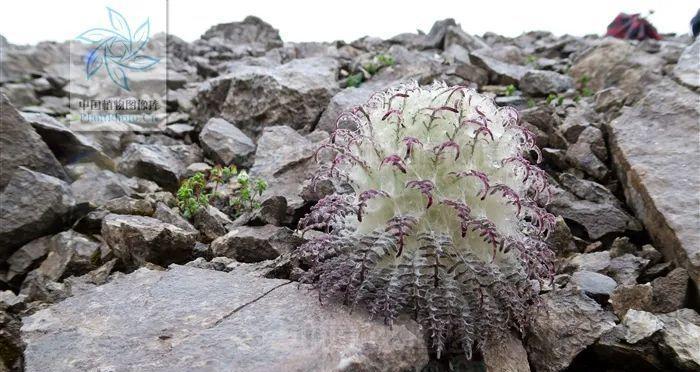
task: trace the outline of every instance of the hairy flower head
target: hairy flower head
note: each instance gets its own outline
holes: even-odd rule
[[[540,156],[532,134],[520,124],[518,112],[511,107],[500,108],[489,98],[465,87],[449,87],[440,82],[426,88],[411,83],[373,95],[367,103],[343,114],[338,121],[355,123],[356,130],[337,129],[318,151],[332,154],[317,179],[325,177],[350,184],[353,194],[331,195],[320,201],[300,223],[301,230],[314,228],[327,232],[300,249],[314,259],[305,279],[316,284],[322,297],[337,297],[352,306],[362,304],[390,324],[400,312],[411,313],[426,330],[438,354],[448,340],[460,342],[468,355],[474,346],[515,326],[522,331],[527,323],[530,306],[537,300],[538,282],[552,279],[552,253],[543,241],[553,224],[553,217],[538,204],[548,192],[545,173],[527,159]]]

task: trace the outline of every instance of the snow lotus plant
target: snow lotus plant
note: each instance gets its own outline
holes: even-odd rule
[[[343,114],[338,122],[353,122],[357,130],[337,129],[319,149],[319,153],[328,151],[331,155],[316,179],[328,178],[349,184],[354,192],[325,196],[300,223],[300,230],[316,229],[325,232],[299,249],[313,260],[304,280],[315,284],[322,298],[338,298],[350,306],[362,305],[389,324],[401,313],[412,314],[424,329],[438,355],[449,342],[459,342],[468,356],[487,339],[499,336],[513,327],[523,331],[532,305],[536,303],[540,284],[553,276],[553,254],[543,241],[555,220],[537,201],[544,199],[548,190],[544,172],[526,159],[531,155],[540,158],[532,134],[520,124],[517,111],[510,107],[498,108],[490,98],[464,87],[449,87],[440,82],[424,88],[413,83],[374,94],[367,103]]]

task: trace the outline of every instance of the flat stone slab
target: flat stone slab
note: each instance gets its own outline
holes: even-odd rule
[[[624,188],[625,196],[629,204],[648,230],[655,244],[668,259],[687,269],[695,282],[700,284],[700,199],[698,193],[700,182],[700,146],[698,142],[700,131],[700,95],[667,79],[647,88],[647,95],[633,107],[625,109],[622,115],[609,125],[611,149],[614,165]]]
[[[390,328],[359,313],[350,314],[347,309],[333,304],[320,304],[316,293],[288,281],[255,277],[234,271],[229,273],[172,265],[168,271],[156,271],[143,268],[98,287],[92,288],[23,319],[22,336],[27,345],[25,352],[26,370],[31,371],[68,371],[83,370],[106,371],[280,371],[376,370],[388,371],[420,368],[428,362],[427,347],[415,322],[402,322]]]

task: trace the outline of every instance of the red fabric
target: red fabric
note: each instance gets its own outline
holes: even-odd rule
[[[620,13],[608,26],[606,36],[611,36],[622,39],[632,39],[636,40],[653,39],[660,40],[661,38],[654,26],[649,21],[637,14],[632,14]]]

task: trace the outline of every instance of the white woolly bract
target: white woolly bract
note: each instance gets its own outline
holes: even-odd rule
[[[534,201],[547,189],[545,173],[527,160],[528,153],[540,158],[532,134],[520,124],[517,111],[510,107],[500,108],[489,98],[465,87],[449,87],[441,82],[425,88],[412,83],[372,95],[368,103],[342,115],[338,121],[355,123],[356,130],[337,129],[319,151],[332,153],[332,160],[316,178],[326,177],[350,184],[353,194],[334,194],[322,199],[300,223],[301,229],[320,228],[329,233],[301,247],[315,257],[309,280],[317,283],[322,295],[343,295],[345,301],[352,303],[365,302],[373,313],[382,315],[390,322],[400,310],[412,309],[420,323],[429,329],[436,349],[441,350],[447,337],[452,335],[470,350],[472,343],[483,339],[490,329],[515,325],[522,329],[528,306],[537,295],[531,282],[552,278],[552,253],[542,241],[553,224],[553,217]]]

